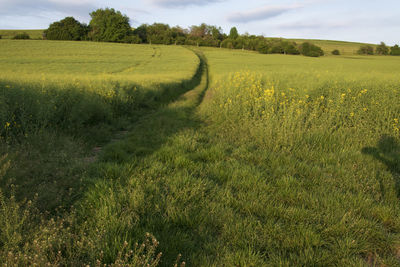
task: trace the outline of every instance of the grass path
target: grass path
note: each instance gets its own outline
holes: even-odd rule
[[[179,244],[179,240],[191,239],[191,250],[197,250],[196,245],[203,243],[198,239],[205,238],[194,235],[191,230],[186,231],[176,224],[176,220],[183,222],[185,214],[178,214],[178,209],[173,204],[175,210],[168,210],[169,203],[172,192],[161,192],[165,190],[177,190],[175,182],[169,180],[169,174],[178,174],[186,168],[185,158],[180,156],[180,146],[176,142],[187,141],[180,138],[194,138],[202,122],[196,111],[208,87],[208,69],[205,57],[199,52],[194,51],[202,61],[196,74],[197,86],[169,104],[139,119],[129,131],[120,139],[110,143],[102,148],[95,163],[91,165],[93,172],[89,174],[92,184],[86,193],[78,209],[86,222],[86,233],[99,243],[95,244],[104,252],[105,260],[112,262],[126,240],[130,245],[137,241],[137,237],[144,237],[146,232],[152,233],[161,241],[160,250],[164,253],[162,262],[170,264],[182,252],[189,254],[187,241]],[[95,229],[104,229],[104,235],[100,237]],[[185,233],[187,237],[181,237]],[[175,149],[179,151],[169,151]]]

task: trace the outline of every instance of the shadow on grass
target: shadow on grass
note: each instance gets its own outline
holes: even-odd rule
[[[394,179],[397,193],[397,195],[400,199],[400,145],[399,141],[395,138],[391,136],[387,135],[383,135],[378,142],[376,147],[366,147],[362,149],[362,154],[367,154],[372,156],[386,165],[388,169],[392,174]]]
[[[105,96],[80,88],[50,88],[43,90],[39,85],[20,84],[0,81],[0,156],[7,153],[11,166],[5,176],[0,178],[0,189],[9,196],[11,185],[15,186],[14,190],[18,199],[33,199],[38,192],[37,204],[39,209],[46,212],[55,213],[57,209],[64,210],[71,206],[81,198],[87,190],[87,183],[83,177],[87,176],[88,164],[84,159],[93,146],[104,144],[112,138],[114,133],[123,129],[138,128],[137,124],[141,127],[152,127],[155,131],[136,143],[132,142],[129,147],[134,151],[122,149],[117,157],[122,157],[124,153],[143,154],[153,144],[152,149],[156,149],[167,137],[159,138],[159,128],[165,126],[161,120],[151,122],[155,114],[161,110],[165,118],[177,117],[181,114],[188,113],[183,108],[169,109],[166,105],[175,101],[185,93],[201,85],[205,62],[202,60],[196,72],[191,79],[178,83],[162,84],[156,90],[131,90],[138,85],[133,84],[126,87],[119,86],[117,82],[114,88],[115,98],[111,100]],[[171,126],[165,134],[171,134],[179,129],[175,129]],[[117,143],[109,147],[118,147],[122,144]],[[11,124],[9,128],[4,127],[7,123]],[[146,141],[149,146],[142,146]],[[145,125],[146,122],[154,125]]]
[[[167,216],[169,203],[168,198],[176,188],[173,184],[178,182],[173,180],[180,167],[184,169],[185,162],[175,165],[171,163],[180,151],[179,146],[172,141],[177,135],[187,130],[197,130],[203,123],[196,113],[198,105],[202,102],[205,92],[208,87],[208,71],[205,59],[200,55],[201,61],[200,70],[197,74],[199,80],[197,86],[182,95],[175,101],[139,119],[125,137],[104,147],[100,154],[97,162],[92,165],[87,179],[88,183],[87,188],[78,202],[78,215],[86,224],[90,235],[94,229],[107,229],[105,234],[97,244],[103,250],[105,262],[113,262],[124,241],[134,245],[147,231],[154,235],[160,242],[160,249],[163,253],[164,263],[172,263],[179,253],[198,251],[198,246],[204,243],[204,234],[195,232],[190,224],[179,220],[175,221]],[[141,194],[145,201],[135,199]]]

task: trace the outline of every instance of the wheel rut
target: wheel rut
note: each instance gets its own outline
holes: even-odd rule
[[[193,52],[199,59],[199,65],[194,75],[191,80],[193,86],[180,95],[178,98],[170,102],[166,105],[161,106],[159,109],[150,111],[149,114],[145,115],[138,119],[130,129],[116,132],[110,142],[104,145],[95,146],[88,157],[83,158],[83,162],[87,164],[91,164],[99,160],[100,155],[106,150],[113,150],[113,145],[120,146],[117,144],[130,136],[134,136],[138,133],[142,132],[142,129],[153,129],[154,125],[150,122],[159,122],[169,110],[180,110],[180,113],[186,114],[185,119],[190,118],[191,116],[203,100],[209,85],[209,76],[207,60],[203,53],[198,50],[187,48]],[[149,133],[144,133],[142,134],[146,135]]]

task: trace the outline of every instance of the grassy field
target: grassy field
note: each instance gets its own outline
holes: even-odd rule
[[[55,140],[47,136],[54,136],[51,130],[37,131],[26,139],[18,135],[13,139],[3,137],[0,161],[0,174],[3,192],[0,196],[0,261],[22,265],[50,263],[54,265],[113,264],[179,266],[183,260],[189,266],[398,266],[400,259],[400,125],[399,82],[397,77],[400,59],[390,57],[348,56],[313,58],[279,55],[262,55],[251,52],[209,48],[191,51],[185,48],[158,46],[169,65],[169,75],[151,62],[146,67],[155,77],[150,79],[145,69],[125,75],[117,73],[110,78],[128,85],[140,81],[146,84],[140,91],[155,90],[158,83],[146,82],[161,77],[171,85],[161,90],[177,88],[176,93],[160,94],[144,107],[131,102],[121,111],[110,108],[113,121],[133,112],[136,120],[124,120],[125,132],[119,132],[108,142],[96,147],[97,152],[92,158],[85,147],[89,141],[79,129],[71,132],[48,126],[40,129],[55,129],[58,136]],[[18,68],[11,59],[5,69],[24,70],[18,83],[34,84],[35,67],[49,77],[45,89],[64,76],[56,70],[75,59],[72,47],[71,52],[60,58],[59,65],[45,67],[36,62],[30,66]],[[67,88],[81,88],[79,92],[105,91],[107,86],[81,86],[99,78],[104,67],[95,55],[82,57],[82,68],[77,72],[79,85],[72,84]],[[148,52],[148,57],[132,56],[131,61],[144,63],[152,54],[153,46],[127,46],[115,44],[92,44],[103,49]],[[23,104],[11,114],[21,114],[28,105]],[[69,78],[60,81],[68,83],[75,70],[71,67]],[[52,42],[42,42],[51,51]],[[11,87],[2,86],[2,91],[9,92]],[[125,67],[125,57],[120,56],[121,64]],[[11,112],[11,105],[0,114]],[[179,79],[188,80],[179,87]],[[4,76],[18,80],[18,75]],[[137,98],[141,103],[150,97]],[[74,43],[66,42],[64,50]],[[88,44],[80,43],[81,51]],[[83,123],[85,131],[90,127]]]

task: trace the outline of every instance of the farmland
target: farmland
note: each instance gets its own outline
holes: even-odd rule
[[[106,263],[170,266],[183,261],[189,266],[398,266],[400,251],[399,159],[400,145],[399,58],[378,56],[330,56],[319,58],[282,55],[263,55],[253,52],[213,48],[65,42],[0,40],[1,138],[0,163],[1,192],[0,205],[0,261],[12,264],[28,265],[33,264],[74,265]]]

